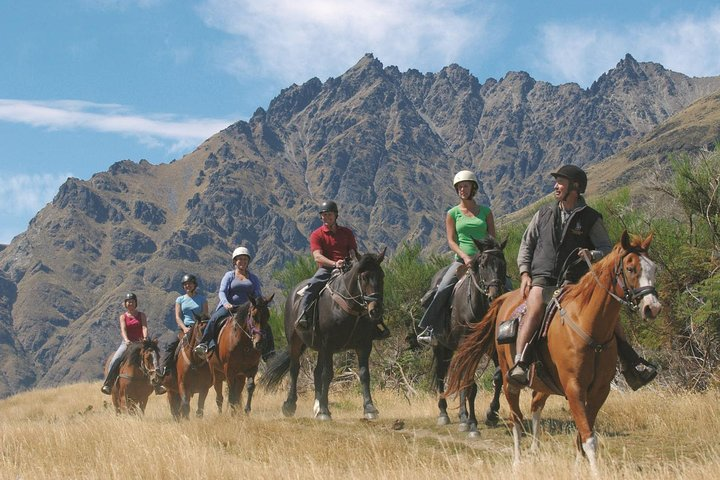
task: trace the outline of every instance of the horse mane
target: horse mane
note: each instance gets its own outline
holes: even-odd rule
[[[603,285],[607,284],[604,277],[609,277],[612,273],[614,266],[626,252],[619,241],[610,253],[594,264],[589,272],[583,275],[577,283],[569,285],[563,298],[566,301],[578,299],[581,302],[588,302],[593,292],[597,288],[597,284],[593,274],[594,273]],[[631,235],[631,248],[640,248],[641,240],[637,235]]]
[[[150,339],[146,339],[141,342],[131,343],[121,357],[121,361],[138,366],[141,364],[141,352],[147,349],[154,350],[159,354],[159,349],[154,341]]]
[[[366,270],[374,266],[378,265],[378,259],[377,261],[378,255],[371,253],[367,253],[362,255],[360,259],[356,263],[358,270]]]

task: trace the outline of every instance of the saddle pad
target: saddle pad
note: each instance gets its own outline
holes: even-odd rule
[[[543,319],[540,330],[540,336],[544,338],[548,336],[547,335],[551,321],[557,311],[558,304],[555,301],[551,300],[546,307],[545,313]],[[561,288],[555,292],[552,298],[557,298],[558,302],[561,300],[565,293],[565,288]]]

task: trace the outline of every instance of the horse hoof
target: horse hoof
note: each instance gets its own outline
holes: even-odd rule
[[[364,414],[364,418],[367,420],[375,420],[377,419],[379,415],[377,411],[373,412],[365,412]]]
[[[451,422],[448,416],[446,415],[439,415],[437,419],[437,426],[446,426],[450,424]]]
[[[458,431],[461,432],[468,432],[469,430],[469,425],[465,422],[461,422],[460,424],[459,422]]]
[[[479,431],[475,430],[471,430],[468,434],[468,438],[479,438],[480,436],[480,435]]]
[[[331,421],[332,419],[330,414],[327,414],[323,413],[322,414],[318,414],[314,417],[318,420],[321,421]]]
[[[282,411],[285,417],[293,417],[296,411],[296,404],[292,404],[287,402],[285,402],[282,407]]]

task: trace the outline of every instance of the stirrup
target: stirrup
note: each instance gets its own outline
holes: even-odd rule
[[[101,392],[106,395],[110,395],[111,393],[111,388],[109,385],[105,384],[101,387]]]
[[[302,329],[307,329],[309,326],[309,324],[306,313],[302,313],[297,319],[295,323],[295,326]]]
[[[515,383],[524,387],[529,384],[528,367],[521,362],[517,362],[507,373],[507,379]]]
[[[432,342],[434,337],[433,332],[433,328],[430,326],[428,326],[419,334],[416,336],[418,343],[425,345],[430,345]]]
[[[206,344],[202,343],[196,346],[193,351],[197,355],[202,358],[206,358],[208,352],[208,348]]]

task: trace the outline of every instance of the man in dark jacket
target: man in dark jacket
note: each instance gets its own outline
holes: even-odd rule
[[[527,309],[517,335],[515,364],[508,372],[509,378],[522,385],[528,384],[527,370],[529,357],[528,344],[539,325],[547,304],[558,287],[558,282],[575,283],[589,270],[586,261],[574,262],[576,255],[594,263],[612,250],[612,245],[600,214],[586,204],[583,196],[587,183],[587,176],[581,168],[573,165],[564,165],[551,175],[555,178],[554,193],[556,203],[542,207],[533,217],[523,236],[518,255],[518,264],[521,277],[521,288]],[[656,368],[640,357],[628,343],[619,321],[615,331],[623,373],[629,384],[635,390],[650,382],[657,374]]]

